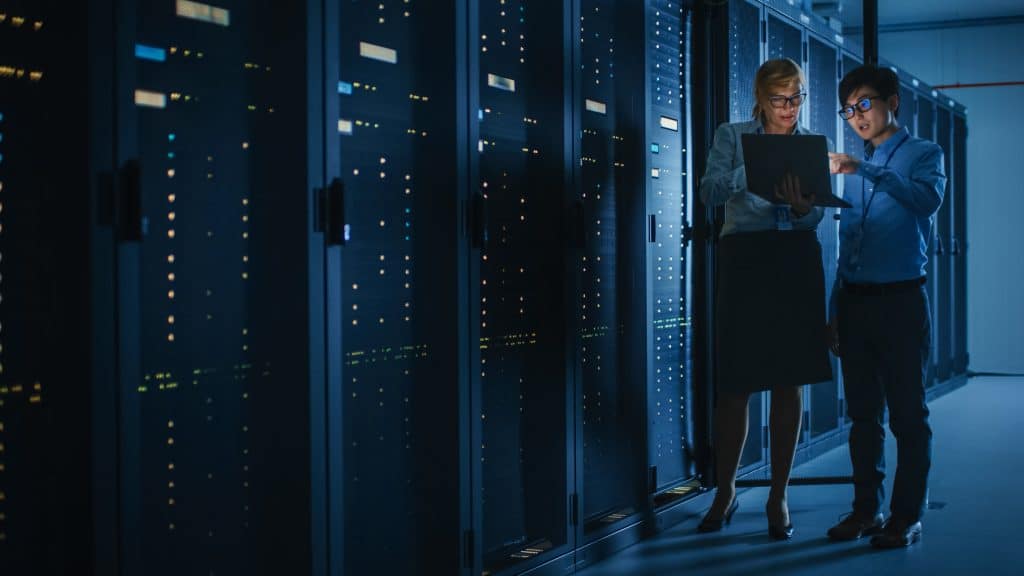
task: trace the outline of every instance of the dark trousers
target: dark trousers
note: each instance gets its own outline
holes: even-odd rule
[[[859,515],[875,515],[885,497],[883,483],[885,472],[883,412],[888,403],[890,428],[897,441],[898,459],[890,508],[893,514],[912,522],[923,517],[927,499],[927,483],[931,460],[932,432],[928,423],[929,410],[925,401],[924,378],[930,351],[931,329],[928,298],[923,286],[913,286],[897,291],[850,291],[843,288],[838,296],[839,336],[848,417],[853,421],[849,439],[855,490],[853,509]]]

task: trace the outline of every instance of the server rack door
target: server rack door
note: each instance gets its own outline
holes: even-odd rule
[[[826,135],[832,144],[837,140],[839,127],[838,109],[838,66],[836,48],[808,34],[808,59],[806,70],[809,85],[807,106],[808,128],[813,132]],[[809,411],[806,431],[810,439],[834,430],[839,426],[839,395],[840,371],[838,359],[832,356],[833,380],[812,384],[808,387],[809,407],[804,411]],[[838,267],[838,220],[833,217],[838,212],[826,208],[824,217],[818,227],[818,236],[822,251],[823,266],[825,274],[826,303],[829,302]],[[833,190],[837,188],[838,178],[834,175],[831,179]],[[827,310],[822,310],[823,323],[827,317]]]
[[[729,6],[729,92],[730,122],[746,121],[751,119],[754,103],[754,81],[756,72],[762,61],[763,33],[762,9],[760,5],[745,2],[732,2]],[[766,446],[763,440],[766,421],[764,414],[766,394],[753,394],[750,401],[749,414],[749,432],[740,461],[741,468],[748,467],[762,462],[766,455]]]
[[[956,263],[954,281],[956,293],[954,330],[957,336],[956,344],[954,348],[954,372],[961,374],[965,373],[968,366],[967,331],[967,180],[967,122],[965,116],[958,115],[954,116],[954,153],[953,158],[954,198],[954,241],[952,246],[953,256]]]
[[[328,85],[336,85],[337,114],[328,163],[336,166],[344,185],[344,229],[339,230],[341,273],[328,275],[328,297],[341,302],[341,338],[331,340],[329,358],[341,356],[343,425],[332,430],[329,442],[343,455],[340,478],[330,478],[332,496],[342,493],[344,574],[455,574],[458,569],[458,359],[458,303],[457,299],[458,205],[457,141],[456,54],[456,31],[455,1],[425,5],[342,2],[336,19],[328,23],[337,34],[338,74]]]
[[[799,27],[770,11],[767,16],[767,50],[766,59],[772,59],[789,58],[802,67],[804,63],[803,50],[803,30]]]
[[[577,349],[581,412],[578,417],[577,459],[581,481],[582,533],[589,539],[598,537],[640,511],[644,495],[641,478],[643,468],[641,399],[643,382],[632,376],[640,372],[635,365],[637,343],[642,340],[643,316],[635,311],[637,259],[643,248],[637,234],[643,230],[642,197],[642,94],[637,89],[642,81],[642,70],[635,64],[643,61],[643,7],[612,0],[583,0],[580,5],[579,74],[576,107],[579,142],[577,205],[581,213],[580,249],[575,263],[578,325]]]
[[[948,240],[940,235],[937,218],[933,223],[931,239],[926,268],[927,281],[926,285],[930,303],[932,336],[931,341],[931,357],[925,379],[926,386],[931,386],[937,383],[937,369],[939,358],[938,350],[939,342],[938,330],[939,326],[939,296],[940,272],[944,266],[941,260],[945,252],[945,245]],[[928,140],[935,140],[935,106],[933,101],[920,95],[917,100],[917,137]]]
[[[914,90],[908,85],[901,82],[899,92],[898,121],[900,125],[906,128],[911,135],[917,135],[916,118],[916,98]]]
[[[754,103],[754,79],[762,58],[762,30],[761,9],[758,5],[745,1],[731,3],[728,16],[729,20],[729,97],[730,123],[751,120]]]
[[[656,492],[655,505],[664,505],[688,493],[694,486],[689,482],[696,474],[694,455],[694,388],[692,362],[693,332],[693,284],[692,249],[688,234],[693,211],[690,172],[689,57],[691,12],[676,1],[650,2],[647,18],[647,68],[645,81],[648,93],[646,127],[646,202],[651,227],[647,235],[647,316],[649,320],[647,363],[648,386],[647,405],[649,463],[653,472],[651,490]]]
[[[109,101],[99,105],[87,90],[90,84],[87,44],[104,29],[91,30],[85,23],[95,24],[85,3],[66,4],[54,1],[0,1],[0,231],[0,574],[93,574],[93,541],[87,537],[100,527],[93,523],[91,444],[94,440],[91,395],[100,373],[90,350],[92,344],[110,347],[110,334],[91,330],[91,321],[108,327],[112,320],[100,310],[89,311],[93,299],[101,300],[111,287],[98,281],[94,271],[108,266],[112,247],[109,233],[95,230],[96,198],[91,170],[110,163],[110,144],[88,137],[88,121],[96,122],[109,137]],[[108,537],[105,529],[96,540]]]
[[[938,234],[945,242],[945,251],[939,258],[938,277],[938,323],[933,326],[932,336],[937,340],[937,381],[944,381],[950,377],[952,365],[952,351],[955,338],[952,328],[952,308],[954,300],[952,281],[954,276],[952,252],[953,248],[952,221],[953,183],[950,178],[952,157],[951,138],[951,112],[944,107],[936,106],[936,126],[935,141],[942,147],[944,155],[944,169],[947,176],[947,183],[942,204],[936,216]]]
[[[569,466],[571,361],[568,353],[575,339],[569,327],[569,237],[566,233],[571,195],[571,90],[570,33],[574,19],[568,1],[541,6],[491,1],[478,5],[478,64],[479,128],[478,184],[488,231],[487,244],[481,252],[479,275],[480,364],[479,369],[483,571],[491,573],[516,565],[521,570],[570,548]]]
[[[127,574],[310,572],[309,384],[310,378],[308,321],[310,290],[307,160],[320,154],[307,143],[307,4],[301,3],[288,10],[271,9],[271,2],[124,1],[118,5],[118,150],[122,190],[133,213],[121,231],[118,274],[119,294],[123,571]]]

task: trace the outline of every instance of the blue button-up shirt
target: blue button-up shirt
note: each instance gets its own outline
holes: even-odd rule
[[[725,216],[721,236],[737,233],[776,230],[776,205],[749,191],[747,186],[741,134],[748,133],[759,133],[763,131],[762,123],[757,120],[744,122],[721,124],[716,131],[704,174],[700,182],[699,192],[702,202],[709,206],[725,205]],[[804,217],[792,219],[792,230],[814,230],[824,215],[823,208],[815,206]],[[794,134],[813,134],[804,128],[796,127]],[[829,141],[829,150],[833,149]]]
[[[904,127],[888,138],[876,149],[868,143],[865,147],[865,160],[861,162],[856,174],[845,176],[844,199],[853,205],[842,210],[840,222],[840,250],[837,281],[852,283],[885,283],[912,279],[924,276],[930,235],[934,215],[942,203],[946,183],[942,149],[936,143],[911,136]]]

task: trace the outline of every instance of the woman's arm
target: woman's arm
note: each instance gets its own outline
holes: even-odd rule
[[[741,195],[747,190],[745,168],[742,163],[737,168],[733,168],[736,151],[736,145],[734,132],[728,124],[722,124],[716,131],[703,178],[701,179],[699,192],[701,200],[705,205],[715,206],[723,204],[731,198]]]

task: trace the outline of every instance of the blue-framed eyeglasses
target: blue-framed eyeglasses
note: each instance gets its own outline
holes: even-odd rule
[[[880,96],[873,96],[871,97],[864,97],[860,99],[853,105],[849,105],[839,110],[838,113],[842,118],[848,120],[854,117],[857,111],[866,112],[872,109],[872,100],[883,98]]]
[[[794,107],[799,107],[805,99],[807,94],[804,91],[791,96],[777,95],[770,96],[768,99],[771,106],[776,109],[781,109],[785,108],[787,104],[791,105]]]

